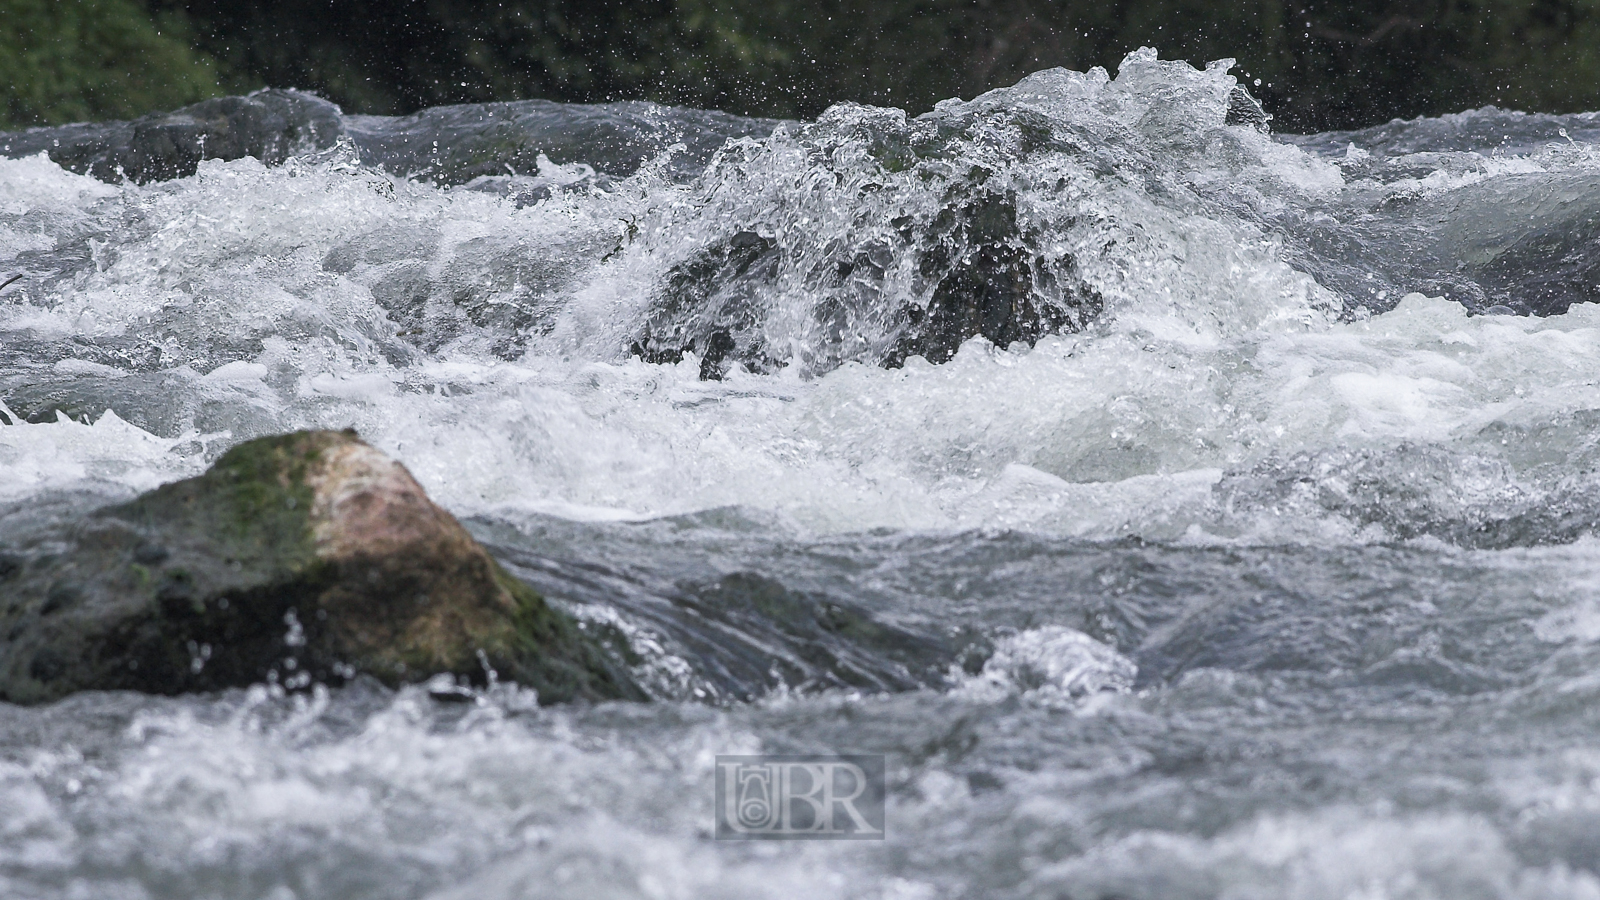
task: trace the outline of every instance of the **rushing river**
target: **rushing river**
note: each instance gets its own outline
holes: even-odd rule
[[[0,896],[19,898],[735,898],[1600,898],[1600,311],[1600,116],[1535,116],[1485,110],[1310,138],[1269,134],[1222,64],[1201,71],[1139,52],[1115,74],[1056,71],[924,115],[840,105],[814,123],[773,123],[638,104],[458,106],[399,120],[330,116],[318,140],[275,158],[208,159],[177,179],[78,175],[46,157],[67,131],[0,136],[1,280],[0,385],[0,547],[24,548],[49,525],[202,469],[237,441],[298,428],[351,426],[407,467],[514,572],[578,615],[632,636],[635,674],[657,702],[541,709],[527,692],[501,684],[462,704],[366,681],[286,695],[275,687],[171,698],[89,692],[46,707],[0,707]],[[728,843],[712,840],[714,757],[758,753],[884,753],[888,757],[885,841]]]

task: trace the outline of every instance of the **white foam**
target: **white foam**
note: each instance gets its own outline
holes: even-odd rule
[[[158,399],[139,383],[94,397],[119,415],[99,422],[0,431],[7,497],[67,486],[113,471],[122,484],[147,486],[194,470],[175,438],[190,429],[243,436],[309,426],[354,427],[407,464],[454,511],[539,510],[586,518],[643,518],[732,505],[775,514],[810,530],[1016,528],[1085,538],[1366,540],[1385,536],[1310,499],[1270,510],[1230,507],[1215,493],[1225,474],[1300,455],[1441,447],[1482,476],[1459,508],[1508,492],[1537,498],[1542,456],[1485,436],[1494,428],[1547,428],[1575,437],[1572,415],[1600,407],[1600,314],[1589,304],[1552,318],[1467,317],[1460,305],[1415,294],[1365,322],[1334,322],[1322,287],[1289,266],[1257,221],[1272,204],[1304,204],[1343,188],[1337,167],[1219,118],[1233,80],[1220,66],[1202,72],[1137,54],[1118,76],[1048,71],[944,113],[1024,106],[1139,153],[1153,180],[1102,179],[1066,158],[1016,170],[1019,217],[1058,233],[1108,302],[1105,317],[1086,332],[1003,349],[976,338],[940,367],[914,357],[895,371],[850,362],[812,378],[805,350],[776,372],[701,383],[693,354],[673,366],[623,358],[654,279],[736,215],[767,222],[802,260],[893,192],[824,180],[793,132],[742,146],[762,164],[742,170],[728,160],[699,187],[673,186],[646,172],[603,194],[565,194],[524,209],[492,195],[395,179],[343,161],[306,161],[271,169],[251,159],[205,162],[195,177],[148,188],[100,185],[38,159],[0,162],[7,204],[103,217],[112,243],[95,250],[100,263],[0,309],[0,331],[34,341],[98,340],[160,351],[159,362],[118,363],[111,355],[53,361],[52,376],[115,381],[123,373],[174,373]],[[817,302],[798,275],[781,281],[772,334],[796,336]],[[867,125],[896,112],[845,107],[829,116]],[[917,201],[913,176],[882,173],[904,202]],[[169,422],[162,436],[116,430],[132,419]],[[1502,161],[1483,169],[1485,179],[1523,177],[1526,166]],[[1027,188],[1059,176],[1075,187],[1056,192]]]
[[[1080,857],[1050,866],[1030,883],[1030,893],[1140,898],[1221,896],[1329,900],[1469,897],[1589,899],[1600,897],[1600,879],[1561,865],[1524,865],[1491,823],[1467,813],[1397,816],[1349,808],[1334,808],[1303,815],[1261,816],[1256,822],[1209,839],[1152,831],[1117,840]]]
[[[204,463],[197,455],[185,455],[178,449],[196,436],[186,435],[172,439],[161,438],[128,423],[109,410],[91,423],[75,421],[60,413],[53,422],[30,424],[0,404],[0,413],[13,424],[0,424],[0,499],[17,499],[52,489],[112,485],[134,491],[148,490],[165,482],[197,473]]]
[[[83,206],[102,199],[119,196],[125,189],[103,183],[91,177],[68,172],[50,160],[46,153],[41,152],[33,156],[16,159],[0,158],[0,215],[19,215],[34,209],[56,209]]]
[[[1047,626],[1028,630],[1001,639],[978,675],[964,678],[954,693],[972,699],[992,701],[1019,694],[1044,705],[1074,705],[1104,692],[1125,693],[1131,690],[1137,675],[1136,665],[1111,647],[1075,630],[1060,626]]]

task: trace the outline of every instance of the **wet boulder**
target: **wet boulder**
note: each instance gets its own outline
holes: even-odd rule
[[[568,617],[505,572],[448,513],[431,502],[405,468],[359,440],[354,432],[315,431],[259,439],[232,448],[207,472],[98,511],[64,531],[0,553],[0,700],[43,703],[81,689],[123,689],[168,694],[276,681],[292,689],[316,683],[340,683],[362,672],[393,685],[447,673],[481,684],[494,674],[538,691],[542,702],[644,697],[621,666]]]
[[[1270,122],[1272,118],[1242,84],[1231,89],[1228,98],[1228,105],[1225,117],[1225,124],[1231,126],[1245,126],[1253,128],[1262,133],[1270,133]]]
[[[630,345],[629,352],[652,364],[680,362],[685,353],[696,353],[701,360],[701,380],[721,380],[735,361],[729,354],[739,350],[737,360],[753,370],[766,370],[778,362],[767,355],[760,329],[763,294],[773,289],[781,259],[775,240],[752,231],[742,231],[709,246],[671,269],[655,294],[643,334]]]
[[[923,232],[924,248],[918,258],[918,275],[933,288],[925,306],[912,303],[902,304],[898,311],[901,321],[896,341],[883,359],[888,366],[898,366],[913,355],[938,364],[952,359],[964,341],[978,335],[1003,348],[1017,341],[1031,345],[1047,334],[1074,332],[1101,312],[1104,302],[1095,289],[1079,280],[1073,259],[1050,261],[1033,249],[1038,237],[1025,234],[1017,216],[1017,195],[1011,191],[974,190],[947,205]],[[1041,288],[1041,278],[1054,280],[1054,292]]]
[[[209,99],[169,113],[155,113],[133,121],[79,124],[0,135],[0,155],[18,158],[44,152],[62,168],[109,182],[128,180],[141,184],[193,175],[203,159],[235,160],[250,155],[269,165],[280,164],[289,157],[331,148],[345,132],[339,107],[314,95],[292,90],[263,90],[250,95]]]
[[[950,361],[965,341],[979,336],[1002,348],[1018,341],[1031,345],[1044,335],[1076,331],[1099,314],[1104,302],[1096,290],[1079,279],[1074,260],[1048,258],[1034,247],[1040,239],[1018,221],[1016,193],[968,183],[950,189],[941,207],[923,222],[906,215],[892,222],[893,235],[849,249],[805,279],[824,298],[811,309],[808,339],[814,369],[824,370],[846,360],[869,361],[895,369],[915,355],[936,364]],[[655,292],[643,335],[631,344],[629,353],[651,363],[676,363],[689,351],[698,355],[702,380],[720,380],[736,362],[760,373],[783,365],[783,343],[771,341],[764,328],[787,261],[778,241],[750,230],[710,245],[668,271]],[[892,304],[883,302],[886,276],[894,266],[905,267],[912,290],[909,297]]]
[[[685,254],[680,248],[649,248],[668,261],[652,285],[645,317],[627,349],[646,362],[676,362],[689,352],[700,358],[702,379],[721,379],[735,364],[762,373],[796,362],[811,375],[852,361],[896,368],[915,356],[937,364],[952,359],[964,342],[979,336],[1000,347],[1082,329],[1102,315],[1105,299],[1083,273],[1069,235],[1077,221],[1045,210],[1055,198],[1072,195],[1100,162],[1041,114],[1017,109],[940,112],[909,120],[899,111],[841,105],[814,124],[780,132],[765,144],[728,145],[696,186],[693,216],[723,226]]]

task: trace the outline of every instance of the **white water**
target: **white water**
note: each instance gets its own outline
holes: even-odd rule
[[[351,427],[408,466],[435,498],[510,551],[555,561],[518,569],[548,593],[634,628],[661,704],[546,711],[508,690],[464,710],[368,687],[288,699],[258,691],[174,700],[87,695],[46,708],[0,710],[0,893],[20,897],[1477,897],[1600,897],[1600,757],[1593,751],[1600,492],[1593,427],[1600,404],[1600,307],[1580,302],[1561,316],[1471,315],[1463,302],[1415,292],[1461,259],[1480,266],[1600,184],[1600,158],[1582,143],[1539,139],[1548,122],[1488,112],[1463,115],[1516,133],[1511,151],[1328,152],[1222,123],[1232,77],[1135,54],[1115,77],[1053,71],[931,115],[959,131],[952,150],[906,169],[881,163],[872,140],[916,126],[898,112],[840,106],[816,123],[733,144],[694,182],[669,179],[666,160],[597,189],[573,166],[540,174],[578,187],[528,207],[477,188],[439,186],[363,167],[348,147],[271,169],[252,159],[204,162],[195,177],[147,186],[103,184],[36,158],[0,161],[0,271],[26,272],[0,299],[0,475],[1,540],[33,521],[199,472],[233,442],[300,427]],[[767,700],[708,707],[688,698],[721,695],[683,644],[638,616],[643,598],[692,594],[743,571],[935,632],[971,627],[996,641],[987,667],[906,693],[875,695],[767,681],[742,686]],[[930,223],[973,165],[989,189],[1015,192],[1017,220],[1056,285],[1077,277],[1105,300],[1083,329],[1001,349],[974,337],[948,363],[879,367],[892,302],[927,302],[912,253],[885,224],[901,215]],[[712,757],[757,751],[890,753],[890,839],[883,844],[726,846],[709,840]],[[775,364],[702,382],[699,357],[655,365],[627,355],[666,273],[707,246],[752,231],[782,251],[773,279],[743,301]],[[817,285],[840,260],[888,246],[880,275],[823,292]],[[819,325],[825,300],[847,310],[841,334]],[[1026,141],[1039,116],[1057,144]],[[1327,229],[1362,246],[1325,250]]]

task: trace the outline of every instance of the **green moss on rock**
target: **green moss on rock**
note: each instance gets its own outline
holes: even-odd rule
[[[42,702],[82,689],[129,689],[158,693],[209,690],[275,679],[292,686],[340,682],[361,671],[394,685],[448,672],[482,684],[490,665],[501,677],[537,689],[543,702],[645,697],[621,666],[567,616],[499,567],[450,515],[430,502],[405,469],[345,432],[320,431],[261,438],[230,450],[206,473],[100,511],[72,530],[70,552],[24,562],[10,579],[15,601],[0,620],[0,700]]]

